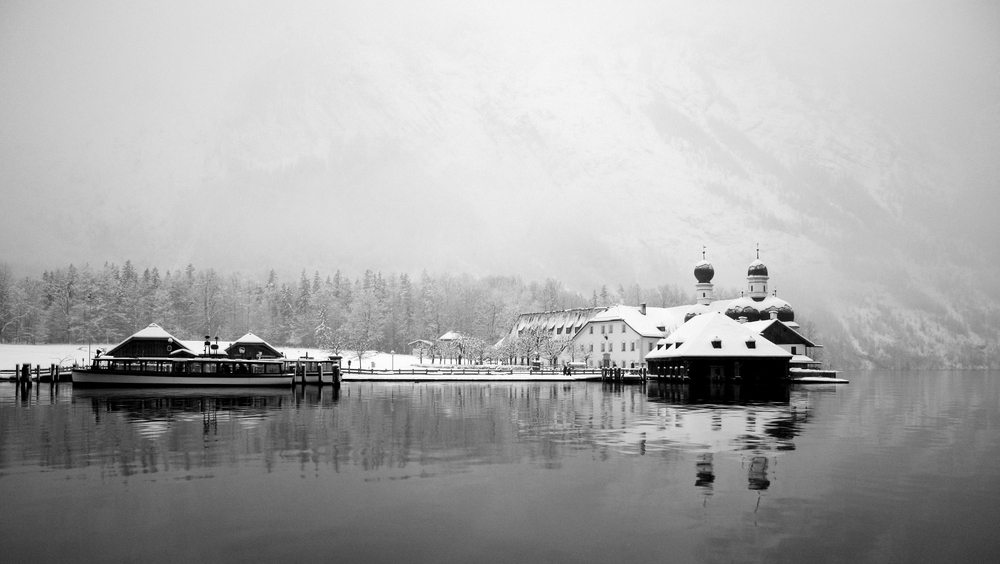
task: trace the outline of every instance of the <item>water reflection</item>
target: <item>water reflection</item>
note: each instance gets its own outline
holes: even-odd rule
[[[851,386],[777,389],[708,385],[603,386],[598,383],[345,383],[338,395],[329,389],[181,391],[34,389],[24,396],[0,382],[0,480],[5,520],[4,542],[10,561],[172,561],[210,557],[215,561],[296,561],[338,557],[367,561],[488,561],[645,562],[670,557],[682,561],[802,561],[819,555],[835,561],[974,561],[997,551],[990,527],[997,519],[1000,382],[994,375],[884,373],[851,377]]]
[[[695,487],[704,488],[705,493],[711,494],[712,489],[712,485],[715,480],[713,461],[713,453],[706,453],[699,456],[696,463],[696,478]]]
[[[747,468],[747,486],[749,490],[766,491],[771,483],[768,477],[769,459],[781,451],[795,451],[795,439],[809,422],[811,410],[807,393],[801,390],[792,390],[787,386],[750,386],[727,382],[681,383],[651,381],[646,387],[650,404],[661,405],[653,419],[639,422],[635,432],[643,434],[648,448],[650,443],[659,443],[665,448],[676,448],[677,442],[688,447],[694,445],[705,452],[695,459],[696,486],[707,495],[711,494],[715,477],[715,455],[721,452],[746,452],[749,456],[742,462]]]
[[[751,457],[750,488],[761,490],[768,488],[766,454],[795,449],[794,439],[809,419],[809,405],[786,388],[751,388],[713,383],[704,386],[654,383],[644,386],[550,383],[350,383],[338,390],[313,386],[274,390],[248,389],[64,389],[50,397],[18,398],[17,410],[7,400],[0,404],[0,419],[18,419],[25,434],[1,433],[0,470],[35,464],[65,468],[98,467],[107,476],[195,472],[207,477],[219,468],[260,467],[269,473],[289,465],[303,475],[345,471],[388,472],[392,479],[463,473],[483,465],[528,464],[544,470],[560,470],[568,457],[583,455],[606,461],[618,456],[660,457],[670,461],[675,453],[690,453],[696,472],[696,487],[711,490],[719,461],[713,457],[723,452],[747,452]]]

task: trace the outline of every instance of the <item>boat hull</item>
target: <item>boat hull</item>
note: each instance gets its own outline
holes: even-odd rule
[[[276,374],[184,374],[173,373],[156,374],[102,370],[74,369],[72,375],[74,385],[91,386],[213,386],[256,387],[291,386],[294,376],[290,373]]]

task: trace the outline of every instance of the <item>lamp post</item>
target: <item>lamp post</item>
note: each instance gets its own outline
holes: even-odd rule
[[[391,370],[394,371],[394,350],[392,350],[390,351],[391,359]]]

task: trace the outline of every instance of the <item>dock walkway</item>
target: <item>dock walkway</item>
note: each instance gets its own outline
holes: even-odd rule
[[[443,382],[466,381],[495,382],[508,381],[516,382],[533,381],[556,381],[569,382],[601,379],[600,371],[582,371],[568,375],[558,371],[546,371],[478,369],[457,369],[412,369],[390,370],[368,369],[342,369],[342,382],[356,381]]]

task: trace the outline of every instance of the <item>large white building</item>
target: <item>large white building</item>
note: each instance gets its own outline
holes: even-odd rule
[[[566,345],[557,358],[557,363],[584,361],[590,367],[604,366],[639,367],[646,365],[646,356],[656,350],[657,344],[698,314],[721,313],[736,321],[747,324],[747,328],[768,338],[788,341],[774,343],[794,355],[793,363],[802,364],[814,362],[807,356],[816,345],[798,333],[792,306],[769,290],[769,277],[766,265],[760,260],[759,255],[748,267],[747,288],[742,297],[729,300],[714,300],[714,267],[704,258],[694,266],[696,298],[695,304],[663,308],[624,305],[522,314],[506,339],[514,339],[528,331],[543,332],[551,339],[563,341]],[[540,354],[540,359],[546,361],[545,354]]]

